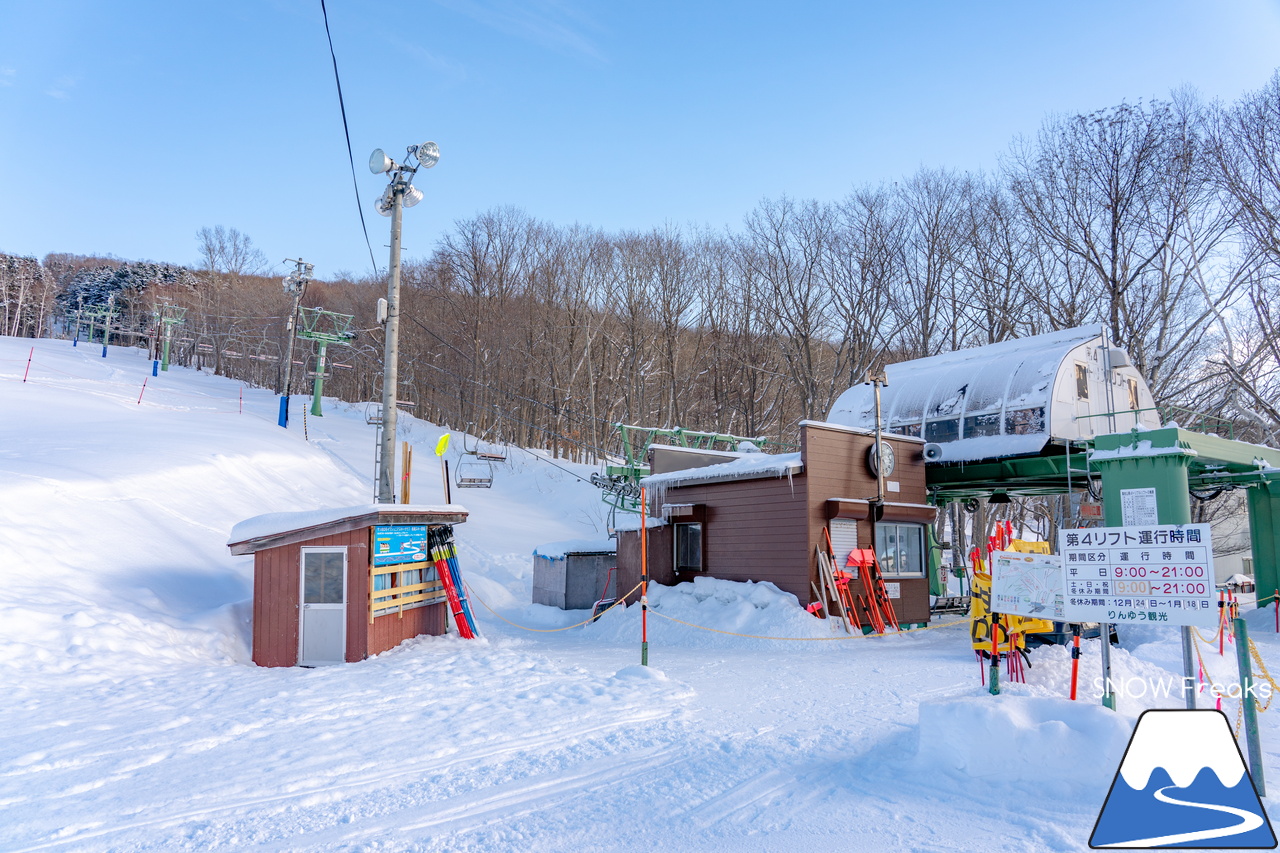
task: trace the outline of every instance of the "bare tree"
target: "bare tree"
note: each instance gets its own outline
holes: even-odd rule
[[[254,245],[250,237],[234,228],[229,228],[219,225],[212,228],[204,226],[196,232],[196,239],[200,255],[201,269],[210,272],[224,273],[234,277],[263,274],[269,265],[266,255]]]

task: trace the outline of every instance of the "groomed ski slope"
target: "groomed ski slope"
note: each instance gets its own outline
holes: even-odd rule
[[[171,851],[175,850],[706,851],[1083,850],[1138,712],[1148,707],[1179,707],[1179,698],[1124,697],[1119,715],[1098,707],[1092,689],[1099,672],[1097,643],[1086,647],[1082,683],[1091,701],[1066,702],[1069,657],[1063,648],[1036,651],[1026,685],[1009,685],[999,699],[984,693],[963,626],[896,637],[805,642],[744,639],[650,618],[650,669],[639,667],[639,613],[617,609],[594,625],[556,633],[522,632],[475,604],[484,639],[420,638],[362,663],[313,670],[256,668],[248,658],[252,559],[230,557],[224,543],[234,523],[260,513],[366,503],[372,498],[373,434],[361,407],[326,399],[324,418],[302,420],[299,400],[288,432],[275,426],[276,399],[267,391],[179,368],[149,380],[150,363],[140,351],[52,341],[0,338],[0,801],[0,850]],[[572,624],[584,616],[530,605],[531,550],[543,542],[605,535],[598,492],[575,477],[592,469],[513,450],[491,489],[454,492],[473,516],[457,529],[463,571],[476,596],[511,622],[542,629]],[[703,581],[653,593],[657,612],[722,631],[784,637],[831,637],[830,628],[768,585]],[[1181,667],[1177,633],[1131,631],[1113,657],[1117,677],[1170,681]],[[438,501],[441,481],[432,451],[441,428],[405,417],[402,437],[415,443],[414,502]],[[1265,658],[1280,661],[1269,610],[1251,620]],[[1263,714],[1263,743],[1269,770],[1280,746],[1276,714]],[[1222,681],[1234,680],[1229,656],[1205,656]]]

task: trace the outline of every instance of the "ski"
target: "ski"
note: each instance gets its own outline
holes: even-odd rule
[[[461,575],[458,559],[456,543],[452,535],[452,529],[446,526],[441,535],[442,544],[445,552],[446,560],[451,572],[461,607],[473,637],[479,637],[478,627],[471,609],[466,588]]]
[[[447,600],[460,636],[466,639],[474,639],[470,623],[462,606],[457,585],[439,536],[432,527],[429,531],[429,542],[431,554],[439,578],[445,590]]]

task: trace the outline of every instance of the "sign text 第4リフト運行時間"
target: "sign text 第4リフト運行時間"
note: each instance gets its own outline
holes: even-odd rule
[[[1063,561],[1065,620],[1071,622],[1143,623],[1212,628],[1218,621],[1210,528],[1208,524],[1165,525],[1151,524],[1135,526],[1060,530],[1059,551]]]

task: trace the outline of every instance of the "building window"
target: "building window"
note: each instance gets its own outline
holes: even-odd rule
[[[966,417],[964,423],[964,438],[999,435],[1001,431],[1001,414],[996,412]]]
[[[1046,431],[1045,418],[1045,410],[1042,406],[1037,408],[1013,410],[1007,413],[1005,419],[1005,434],[1010,435],[1039,434]]]
[[[1076,363],[1075,368],[1077,399],[1086,401],[1089,400],[1088,366],[1086,364]]]
[[[885,577],[923,577],[925,572],[924,555],[924,526],[919,524],[899,523],[877,523],[875,530],[876,554]]]
[[[703,556],[702,523],[680,523],[674,525],[674,567],[676,572],[685,571],[704,571]]]
[[[960,419],[946,419],[944,420],[934,420],[926,422],[925,431],[925,441],[940,443],[955,441],[960,438]]]
[[[444,599],[444,593],[435,586],[424,589],[411,589],[413,587],[438,581],[438,576],[434,567],[375,573],[373,577],[373,615],[378,616],[390,613],[396,613],[433,604]]]
[[[1133,378],[1127,378],[1127,385],[1129,405],[1130,410],[1135,411],[1140,410],[1139,389],[1138,381]]]

